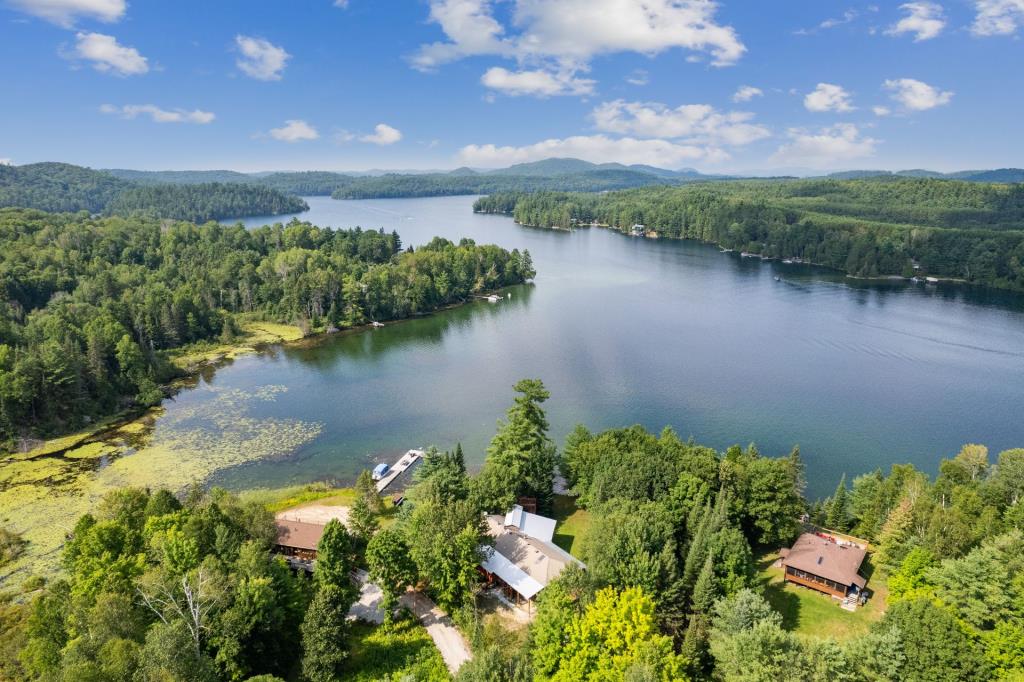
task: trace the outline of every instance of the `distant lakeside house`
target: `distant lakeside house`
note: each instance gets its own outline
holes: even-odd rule
[[[858,595],[864,590],[866,579],[859,572],[866,555],[865,549],[853,543],[837,542],[834,538],[808,533],[802,533],[792,547],[781,551],[781,562],[784,569],[784,581],[802,585],[840,599]]]
[[[537,594],[572,564],[585,568],[584,564],[552,542],[556,521],[524,510],[523,506],[517,504],[505,516],[489,514],[486,518],[489,533],[494,539],[494,546],[485,548],[486,557],[479,568],[487,583],[499,587],[504,594],[516,603],[526,603],[529,608]]]

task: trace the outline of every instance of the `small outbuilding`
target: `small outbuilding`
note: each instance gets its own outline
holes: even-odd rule
[[[791,548],[781,550],[781,561],[784,571],[784,580],[805,586],[841,599],[861,593],[867,581],[859,572],[866,555],[865,549],[853,543],[838,542],[833,538],[804,532]]]

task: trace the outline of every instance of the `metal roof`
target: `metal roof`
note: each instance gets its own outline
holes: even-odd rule
[[[539,515],[524,511],[523,507],[517,504],[506,514],[504,523],[505,527],[514,527],[527,536],[549,543],[552,541],[556,525],[556,520]]]
[[[498,576],[525,599],[532,599],[544,586],[525,572],[496,550],[491,549],[487,552],[488,556],[482,564],[487,571]]]

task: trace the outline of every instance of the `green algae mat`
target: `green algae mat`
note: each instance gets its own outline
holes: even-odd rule
[[[162,487],[177,491],[194,482],[203,482],[220,470],[260,460],[286,457],[319,434],[322,425],[293,419],[255,418],[249,412],[261,402],[278,400],[287,390],[284,386],[268,385],[248,390],[231,389],[205,385],[193,389],[196,398],[167,410],[157,408],[132,421],[50,441],[30,452],[0,455],[0,524],[22,535],[29,542],[22,557],[0,569],[0,588],[16,585],[33,574],[51,575],[59,569],[59,551],[78,517],[94,508],[105,492],[121,486]]]

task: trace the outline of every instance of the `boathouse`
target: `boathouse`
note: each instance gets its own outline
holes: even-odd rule
[[[805,586],[838,598],[845,598],[850,595],[859,593],[865,586],[866,580],[859,572],[865,557],[865,549],[853,543],[839,542],[832,538],[804,532],[792,547],[781,551],[781,560],[784,571],[784,580]]]
[[[489,585],[497,585],[506,596],[517,603],[525,603],[529,606],[537,595],[567,567],[573,564],[584,567],[582,563],[560,548],[552,542],[556,521],[552,519],[528,512],[517,504],[505,516],[489,514],[486,518],[489,533],[494,539],[494,546],[485,548],[486,559],[480,564],[480,571]]]

